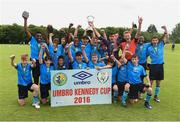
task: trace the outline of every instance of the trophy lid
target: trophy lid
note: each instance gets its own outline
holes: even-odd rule
[[[87,16],[88,23],[89,22],[93,22],[94,20],[94,16],[91,15]]]
[[[27,18],[29,17],[29,12],[25,11],[22,13],[22,17]]]

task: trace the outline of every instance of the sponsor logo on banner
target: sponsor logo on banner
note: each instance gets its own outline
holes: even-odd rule
[[[103,84],[107,82],[109,78],[109,76],[108,72],[98,72],[97,75],[97,79],[99,82]]]
[[[87,72],[83,71],[79,72],[71,76],[77,79],[82,80],[80,81],[76,81],[75,80],[74,85],[82,85],[91,84],[91,81],[83,81],[86,79],[92,76],[93,76],[93,75]]]
[[[80,71],[82,72],[79,72],[71,76],[73,77],[83,81],[84,80],[92,76],[93,75],[89,73],[84,71]]]
[[[64,86],[62,85],[66,84],[67,80],[67,78],[66,74],[62,73],[56,73],[53,78],[53,83],[58,86]]]

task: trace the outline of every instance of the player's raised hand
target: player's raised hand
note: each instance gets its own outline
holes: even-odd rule
[[[138,15],[138,23],[141,24],[142,24],[142,20],[143,21],[142,17],[139,17]]]
[[[87,46],[83,45],[82,44],[81,48],[83,52],[85,48]]]
[[[77,28],[79,29],[83,26],[80,25],[78,25]]]
[[[10,58],[12,60],[16,59],[15,58],[15,55],[11,55]]]
[[[167,34],[167,27],[164,25],[160,27],[163,29]]]
[[[97,70],[101,70],[101,67],[97,66],[95,66],[96,71]]]
[[[55,35],[53,33],[49,33],[49,36],[52,37]]]
[[[110,58],[114,60],[115,58],[115,56],[114,55],[109,56],[112,57]]]

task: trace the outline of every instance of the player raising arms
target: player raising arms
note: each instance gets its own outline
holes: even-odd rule
[[[36,66],[36,63],[34,59],[32,62],[32,64],[28,63],[28,55],[26,54],[22,55],[21,56],[21,62],[17,64],[14,62],[15,58],[15,56],[13,55],[9,58],[11,58],[11,65],[17,70],[18,78],[18,102],[20,106],[26,105],[25,104],[25,98],[29,97],[28,96],[28,91],[29,91],[33,92],[32,105],[33,106],[36,108],[40,108],[39,103],[38,93],[39,89],[38,85],[32,83],[31,69]]]
[[[125,31],[123,34],[125,41],[126,42],[122,42],[120,46],[121,46],[122,53],[123,52],[125,51],[126,53],[125,52],[125,57],[127,60],[131,60],[132,55],[134,55],[136,50],[136,45],[138,40],[139,34],[141,30],[141,27],[143,19],[140,17],[138,17],[138,23],[139,23],[137,32],[134,39],[131,39],[131,32],[129,31]]]
[[[150,76],[149,76],[151,81],[151,85],[153,85],[153,81],[156,80],[156,85],[154,99],[156,102],[160,102],[159,97],[158,99],[158,95],[160,90],[160,81],[164,79],[164,65],[163,67],[164,63],[164,46],[166,42],[168,37],[167,33],[167,29],[166,26],[162,26],[162,29],[164,29],[164,34],[161,41],[160,39],[159,41],[158,37],[153,37],[151,40],[151,44],[148,48],[147,53],[150,57],[151,61],[150,68]]]
[[[41,32],[36,32],[35,37],[31,35],[30,31],[28,31],[27,22],[28,16],[24,16],[25,13],[27,14],[27,12],[24,12],[23,14],[24,22],[24,29],[26,33],[27,37],[27,38],[30,42],[30,58],[31,60],[35,59],[36,61],[36,67],[33,68],[32,71],[34,82],[36,84],[40,83],[39,82],[40,71],[39,62],[39,54],[41,46],[42,43],[43,45],[43,41],[42,34]],[[47,48],[47,45],[46,46]]]

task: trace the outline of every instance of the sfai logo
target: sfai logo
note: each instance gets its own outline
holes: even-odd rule
[[[81,71],[71,76],[73,77],[83,81],[84,80],[92,76],[93,75],[89,73],[84,71]]]
[[[63,85],[67,82],[67,78],[66,74],[62,73],[58,73],[54,75],[53,79],[53,83],[58,86],[62,86]]]
[[[98,72],[97,75],[97,79],[99,82],[103,84],[106,83],[109,78],[109,76],[108,72]]]

